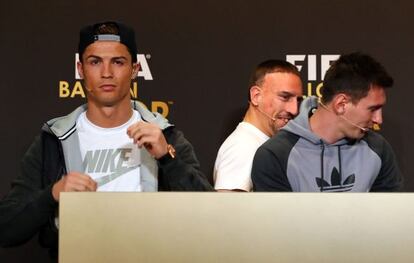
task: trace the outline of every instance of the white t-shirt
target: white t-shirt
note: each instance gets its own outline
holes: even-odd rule
[[[228,190],[238,189],[248,191],[252,191],[251,171],[253,159],[256,151],[269,137],[264,133],[253,125],[246,122],[240,122],[231,135],[224,141],[220,148],[215,163],[214,172],[215,190],[225,189]]]
[[[78,118],[77,123],[77,129],[79,137],[80,147],[83,164],[85,169],[84,173],[89,175],[98,183],[98,187],[97,191],[141,191],[140,169],[141,159],[139,149],[127,135],[127,128],[134,123],[142,119],[138,111],[133,111],[132,117],[124,124],[120,126],[112,128],[104,128],[96,126],[87,119],[86,113],[82,113]]]

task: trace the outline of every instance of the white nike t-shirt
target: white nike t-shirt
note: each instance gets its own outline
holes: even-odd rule
[[[141,162],[140,151],[137,145],[133,144],[133,140],[128,137],[127,132],[128,127],[141,119],[140,115],[137,111],[133,111],[133,114],[129,121],[120,126],[112,128],[102,128],[95,125],[87,119],[86,113],[82,113],[78,118],[77,123],[77,129],[79,137],[83,166],[85,169],[84,173],[89,175],[98,183],[98,187],[97,191],[141,191],[140,174],[140,166]]]

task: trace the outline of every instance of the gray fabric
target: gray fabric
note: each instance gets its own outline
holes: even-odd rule
[[[94,38],[95,41],[114,41],[121,42],[121,40],[119,35],[107,34],[101,34],[99,35],[95,35]]]
[[[64,140],[61,140],[62,147],[65,160],[65,164],[67,171],[68,172],[75,171],[80,172],[84,172],[85,168],[83,164],[81,154],[79,142],[79,139],[77,131],[74,131],[73,133]]]

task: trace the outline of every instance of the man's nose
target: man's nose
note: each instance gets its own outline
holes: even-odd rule
[[[103,63],[102,70],[101,69],[101,74],[102,78],[112,78],[113,76],[112,66],[111,63]]]
[[[382,124],[383,120],[382,115],[382,109],[379,109],[375,111],[372,117],[372,118],[373,123],[380,124],[378,125]]]
[[[297,98],[295,97],[293,98],[291,98],[287,104],[287,106],[286,111],[290,113],[294,116],[296,116],[298,113],[299,108],[299,104]]]

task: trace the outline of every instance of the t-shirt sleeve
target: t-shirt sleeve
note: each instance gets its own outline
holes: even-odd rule
[[[215,183],[214,188],[217,190],[238,190],[251,191],[252,187],[252,184],[250,176],[253,158],[257,148],[257,146],[251,145],[246,142],[244,143],[237,143],[225,148],[221,147],[216,160],[214,170],[214,179]]]

